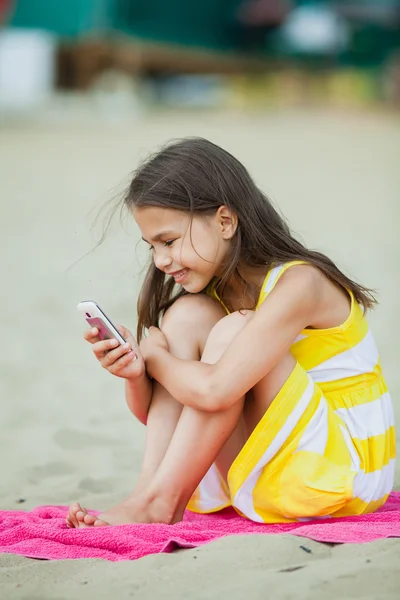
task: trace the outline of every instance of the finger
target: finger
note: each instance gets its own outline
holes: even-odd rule
[[[117,327],[116,328],[119,332],[124,338],[129,337],[127,336],[131,335],[131,334],[129,330],[123,326],[119,324],[115,326]]]
[[[94,327],[89,329],[84,332],[84,339],[87,341],[91,343],[96,343],[94,342],[100,341],[100,338],[98,337],[99,331],[98,329]]]
[[[130,343],[132,349],[135,354],[135,358],[139,359],[143,359],[140,347],[137,341],[132,335],[126,328],[122,328],[124,329],[124,334],[126,335],[123,335],[128,343]]]
[[[111,365],[109,367],[110,372],[114,374],[120,371],[124,368],[130,363],[136,360],[138,360],[138,356],[134,350],[130,350],[130,351],[125,353],[123,356],[118,359]]]
[[[135,338],[129,330],[121,325],[117,325],[116,327],[119,332],[120,332],[122,336],[127,342],[131,343],[132,347],[133,347],[137,346],[137,342]]]
[[[127,343],[117,347],[117,348],[108,352],[99,359],[101,363],[104,368],[108,368],[114,364],[117,360],[130,351],[131,351],[131,347],[129,343]]]
[[[93,351],[95,355],[99,360],[108,352],[118,347],[119,347],[119,342],[115,339],[110,339],[106,340],[102,340],[97,342],[93,344]]]

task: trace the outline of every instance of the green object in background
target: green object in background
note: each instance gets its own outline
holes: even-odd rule
[[[313,63],[319,56],[305,55],[283,44],[278,31],[267,35],[262,28],[244,28],[236,18],[237,9],[246,0],[16,0],[10,26],[42,29],[64,38],[86,38],[93,35],[110,38],[120,32],[138,39],[184,46],[205,48],[211,50],[238,51],[277,56],[283,59],[296,58],[300,61]],[[400,31],[394,29],[390,30],[379,24],[351,22],[350,46],[336,56],[338,64],[362,66],[379,66],[395,51],[400,49]],[[293,4],[299,8],[310,6],[321,7],[336,4],[327,0],[295,0]],[[374,0],[373,4],[388,5],[396,0]],[[360,0],[359,4],[367,3],[373,0]]]
[[[10,24],[13,27],[42,29],[63,37],[76,37],[92,33],[105,33],[112,25],[110,18],[110,10],[115,0],[16,0]]]
[[[136,37],[159,42],[164,42],[194,47],[203,47],[213,49],[236,50],[240,45],[240,26],[235,17],[236,9],[244,0],[116,0],[113,3],[113,23],[116,28]]]
[[[240,46],[240,27],[235,18],[236,8],[245,0],[76,0],[17,0],[10,25],[16,27],[24,27],[44,29],[63,37],[76,37],[100,33],[108,36],[118,31],[135,37],[153,41],[208,48],[234,50]]]
[[[383,64],[393,51],[400,51],[400,31],[396,29],[389,30],[373,24],[367,24],[353,29],[349,51],[343,57],[343,63],[359,66],[379,66]]]

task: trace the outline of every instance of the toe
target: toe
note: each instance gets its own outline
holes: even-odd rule
[[[75,515],[78,511],[82,510],[81,505],[77,502],[75,502],[70,505],[70,513],[74,513]]]
[[[92,525],[94,524],[90,522],[91,517],[87,512],[86,508],[80,506],[80,510],[76,513],[76,517],[78,522],[78,527],[80,528],[84,528]],[[88,523],[87,521],[88,518]]]
[[[74,526],[72,520],[72,518],[70,512],[70,507],[66,516],[66,522],[67,526],[71,526],[70,527]]]
[[[76,517],[78,521],[79,524],[85,521],[84,520],[84,519],[87,513],[87,512],[81,509],[82,510],[77,511],[76,513]]]
[[[97,519],[97,517],[93,515],[87,514],[85,514],[84,519],[84,523],[87,525],[94,525],[94,524]]]
[[[79,523],[76,515],[79,510],[81,510],[80,504],[76,502],[72,504],[71,504],[69,508],[68,514],[66,520],[68,528],[69,527],[79,527]]]
[[[94,523],[94,526],[97,527],[105,526],[109,526],[109,523],[101,519],[96,519]]]

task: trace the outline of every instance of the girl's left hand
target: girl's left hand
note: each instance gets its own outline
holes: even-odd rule
[[[148,336],[140,342],[140,350],[145,361],[149,360],[153,355],[156,349],[160,349],[169,350],[168,342],[165,336],[159,328],[152,326],[149,330]]]

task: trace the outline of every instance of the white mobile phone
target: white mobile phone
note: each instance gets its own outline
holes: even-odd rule
[[[96,327],[99,331],[99,336],[101,340],[111,339],[114,338],[118,340],[120,344],[124,344],[126,341],[121,335],[111,321],[95,302],[91,301],[82,301],[77,306],[78,310],[84,314],[86,320],[91,327]]]

